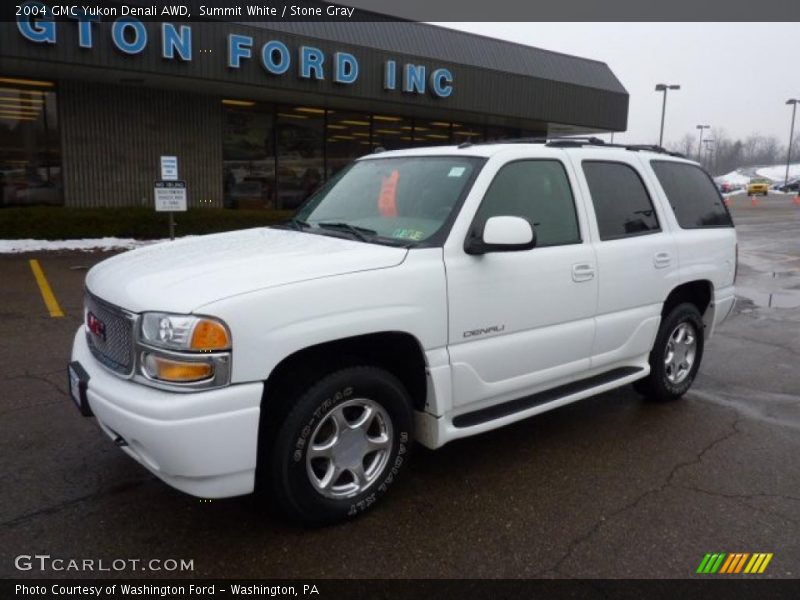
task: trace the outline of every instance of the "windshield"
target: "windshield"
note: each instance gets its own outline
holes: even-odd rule
[[[472,157],[427,156],[370,159],[356,162],[332,179],[309,199],[296,215],[295,222],[316,233],[343,234],[363,241],[415,245],[427,240],[444,226],[484,159]]]

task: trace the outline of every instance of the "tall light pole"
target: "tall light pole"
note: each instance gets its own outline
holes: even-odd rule
[[[699,131],[698,157],[698,159],[702,159],[702,153],[703,131],[706,129],[710,129],[710,125],[697,125],[696,127]]]
[[[791,126],[790,130],[789,145],[787,155],[787,161],[784,185],[788,184],[793,139],[793,135],[794,129],[797,104],[800,103],[800,99],[790,99],[786,101],[786,105],[793,105],[792,114]]]
[[[679,90],[681,85],[671,84],[666,84],[660,83],[655,86],[655,91],[663,93],[662,112],[659,142],[659,146],[663,146],[663,140],[665,117],[666,103],[668,90]]]
[[[705,165],[708,171],[711,172],[713,171],[712,158],[713,151],[715,147],[715,140],[711,138],[703,139],[703,143],[705,147],[706,161]]]

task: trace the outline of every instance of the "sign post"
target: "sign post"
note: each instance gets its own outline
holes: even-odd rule
[[[168,212],[169,216],[169,225],[170,239],[174,240],[175,223],[174,218],[174,211],[187,211],[186,186],[185,181],[178,181],[178,161],[177,156],[167,155],[160,155],[160,163],[161,179],[155,183],[155,211]]]
[[[174,240],[174,231],[175,227],[174,218],[174,212],[179,211],[185,212],[187,209],[187,200],[186,185],[185,181],[173,180],[160,180],[155,182],[154,194],[155,198],[155,210],[158,212],[168,212],[169,216],[169,223],[170,239]]]

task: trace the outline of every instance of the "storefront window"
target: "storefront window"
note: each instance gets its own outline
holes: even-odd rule
[[[488,126],[486,129],[486,141],[500,141],[510,139],[514,139],[519,137],[519,130],[515,128],[511,128],[495,126]]]
[[[50,82],[1,78],[0,83],[0,206],[51,204],[63,204],[61,163],[55,92]]]
[[[448,120],[424,120],[384,114],[369,114],[310,106],[277,106],[253,101],[224,99],[225,121],[223,149],[224,157],[224,190],[225,206],[232,208],[261,208],[291,210],[298,208],[318,187],[354,160],[379,148],[389,150],[423,146],[458,144],[465,141],[480,142],[486,138],[503,139],[516,137],[520,132],[516,129],[452,122]]]
[[[271,106],[261,106],[254,102],[235,100],[223,100],[225,110],[223,146],[223,170],[224,206],[230,208],[252,209],[259,208],[274,208],[276,183],[274,140],[274,117]]]
[[[332,176],[352,161],[360,156],[370,153],[371,149],[370,116],[362,114],[337,111],[328,111],[326,130],[326,144],[327,178]]]
[[[381,148],[388,150],[401,149],[411,147],[413,139],[413,125],[411,119],[389,115],[377,114],[373,116],[372,139],[372,149]]]
[[[471,142],[476,143],[483,140],[483,126],[478,125],[453,123],[452,136],[452,142],[455,144],[460,144],[464,142]]]
[[[414,146],[426,146],[447,145],[451,143],[451,123],[447,121],[428,121],[416,120],[414,130]]]
[[[324,154],[324,139],[325,109],[310,107],[279,107],[277,113],[278,188],[276,207],[282,209],[296,209],[324,180],[325,173]]]

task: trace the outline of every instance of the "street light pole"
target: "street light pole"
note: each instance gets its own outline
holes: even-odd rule
[[[664,132],[665,116],[667,97],[668,90],[679,90],[681,85],[671,84],[666,84],[660,83],[655,86],[655,91],[659,91],[663,93],[662,111],[659,141],[659,146],[663,146],[663,136]]]
[[[696,127],[699,131],[698,157],[698,161],[701,162],[702,157],[702,153],[703,133],[704,129],[710,129],[710,125],[697,125]]]
[[[790,166],[792,149],[794,128],[795,124],[795,120],[797,104],[800,103],[800,99],[790,99],[785,103],[788,105],[793,105],[788,151],[787,152],[787,160],[784,185],[788,184]]]
[[[712,162],[713,150],[715,147],[715,140],[710,138],[703,141],[706,147],[706,167],[708,171],[713,172],[713,167]]]

